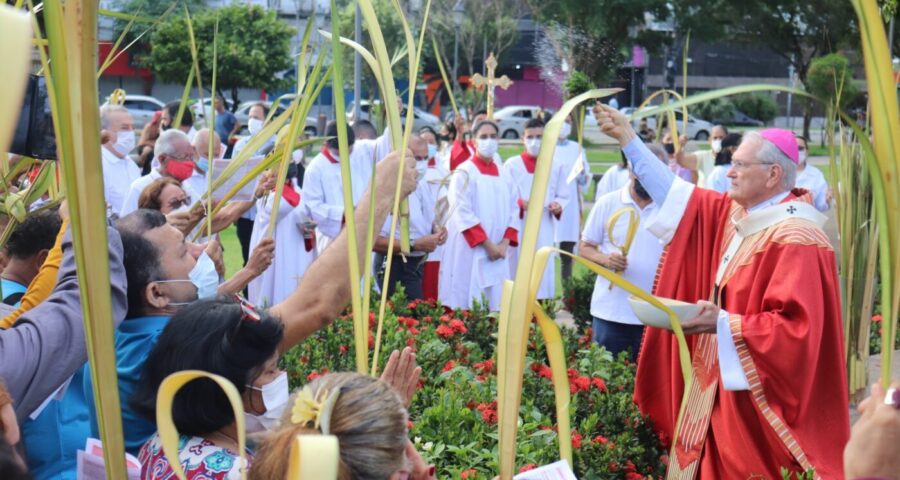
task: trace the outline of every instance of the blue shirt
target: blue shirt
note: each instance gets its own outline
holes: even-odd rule
[[[141,380],[144,364],[152,348],[171,317],[167,316],[147,316],[125,319],[118,328],[115,338],[116,366],[126,452],[137,456],[141,446],[156,433],[156,425],[135,412],[130,405],[130,400]],[[87,365],[85,365],[84,390],[90,410],[92,432],[95,437],[99,438],[91,377]]]
[[[221,113],[215,113],[215,130],[223,143],[225,145],[237,121],[234,115],[226,110]]]
[[[2,289],[2,299],[5,299],[15,294],[24,294],[27,290],[27,286],[21,284],[12,280],[0,278],[0,289]],[[8,304],[18,309],[20,303],[21,295],[18,301]]]
[[[29,418],[22,423],[22,437],[26,452],[26,461],[30,472],[36,480],[75,480],[77,472],[77,450],[84,449],[87,438],[91,435],[90,416],[83,389],[84,385],[83,370],[78,370],[71,379],[61,399],[52,399],[34,420]]]

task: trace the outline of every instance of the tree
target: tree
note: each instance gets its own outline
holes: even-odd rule
[[[570,70],[583,72],[594,82],[600,85],[607,84],[614,76],[619,67],[628,60],[633,44],[639,44],[652,53],[657,53],[671,40],[665,32],[635,29],[635,26],[644,25],[646,12],[658,18],[667,18],[669,14],[669,2],[665,0],[599,0],[587,2],[580,0],[559,0],[551,2],[544,0],[526,0],[536,20],[547,26],[547,38],[559,60],[566,62]]]
[[[117,11],[149,18],[160,18],[175,4],[175,8],[168,14],[174,17],[184,16],[184,5],[188,8],[189,12],[194,15],[207,8],[206,0],[185,0],[181,2],[152,0],[117,0],[114,4]],[[138,59],[149,52],[151,35],[147,34],[140,38],[129,50],[129,54]],[[126,34],[121,45],[122,49],[128,45],[151,26],[141,22],[135,22]],[[130,21],[122,18],[115,18],[113,27],[114,39],[119,38]]]
[[[276,13],[257,6],[235,4],[217,9],[203,10],[193,18],[193,27],[197,45],[200,70],[205,89],[210,87],[212,64],[214,29],[217,17],[219,22],[217,88],[221,91],[230,91],[235,108],[239,103],[238,88],[272,89],[281,87],[290,82],[276,75],[292,67],[290,52],[290,38],[297,34],[295,29],[277,18]],[[158,26],[151,39],[152,49],[149,55],[144,57],[144,62],[163,82],[184,83],[192,66],[192,59],[186,19],[182,17],[172,17]]]
[[[776,55],[780,56],[792,64],[801,83],[808,88],[807,78],[812,59],[824,54],[835,52],[842,48],[856,46],[859,40],[856,24],[851,20],[856,18],[850,1],[842,0],[750,0],[739,2],[724,0],[681,0],[673,3],[680,31],[691,31],[692,38],[701,38],[709,42],[727,39],[745,43],[764,44]],[[804,135],[808,137],[811,120],[811,105],[804,103]]]
[[[838,92],[840,89],[840,107],[844,108],[853,102],[859,94],[859,90],[853,81],[853,75],[847,57],[838,53],[812,59],[807,78],[807,88],[810,93],[820,98],[825,99],[832,103],[837,99]]]

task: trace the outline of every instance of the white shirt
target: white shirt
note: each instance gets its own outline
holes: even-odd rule
[[[598,199],[610,192],[618,190],[624,186],[628,185],[630,181],[630,170],[626,167],[622,167],[620,163],[612,166],[604,173],[597,186],[594,198]]]
[[[698,181],[698,186],[709,188],[709,178],[715,167],[715,161],[716,155],[710,150],[700,150],[693,153],[697,159]]]
[[[119,213],[120,218],[125,216],[133,212],[138,209],[138,202],[141,194],[146,187],[150,185],[153,181],[162,177],[158,170],[154,169],[147,175],[139,177],[131,183],[128,194]]]
[[[181,183],[185,190],[191,197],[191,201],[194,202],[198,201],[205,193],[207,191],[208,183],[207,175],[203,173],[198,172],[196,168],[195,168],[190,177]]]
[[[807,164],[803,171],[798,170],[796,178],[795,186],[799,188],[803,188],[810,191],[814,201],[814,205],[819,211],[824,212],[830,208],[827,198],[828,185],[821,170],[811,165]]]
[[[118,213],[121,209],[129,192],[130,186],[133,182],[141,176],[139,167],[127,156],[120,158],[113,153],[105,146],[101,146],[102,165],[105,197],[112,211]]]
[[[638,211],[641,224],[638,228],[627,256],[628,268],[620,274],[627,280],[646,291],[651,291],[663,247],[659,239],[643,227],[644,220],[658,212],[658,206],[652,202],[642,210],[637,206],[631,196],[630,184],[618,190],[607,194],[600,198],[592,209],[586,222],[582,236],[583,241],[596,245],[603,254],[622,253],[610,242],[607,227],[608,219],[620,208],[631,207]],[[605,278],[598,276],[595,283],[590,310],[592,316],[613,322],[634,325],[641,324],[630,307],[627,300],[629,294],[623,289],[616,287],[609,289],[609,283]],[[629,214],[621,215],[613,228],[613,237],[618,245],[624,244],[627,229]]]
[[[706,179],[705,188],[722,193],[727,193],[731,186],[731,179],[727,176],[728,172],[732,167],[731,164],[721,165],[715,166],[710,174]]]
[[[417,185],[416,190],[408,196],[410,231],[410,240],[414,242],[416,240],[432,233],[435,216],[434,206],[435,202],[430,188],[425,177]],[[389,214],[379,235],[389,239],[392,218]],[[415,257],[423,256],[426,252],[413,250],[409,255]],[[401,231],[399,220],[395,232],[395,239],[399,240]]]

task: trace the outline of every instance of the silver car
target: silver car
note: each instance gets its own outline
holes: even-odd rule
[[[238,135],[248,135],[247,125],[249,118],[249,109],[260,102],[270,108],[274,102],[268,101],[252,101],[242,103],[234,113],[237,120],[241,125],[241,129]],[[303,132],[308,136],[316,136],[317,132],[317,121],[315,117],[307,116]],[[288,97],[280,102],[275,111],[273,118],[283,113],[290,105],[292,98]]]
[[[164,103],[154,97],[139,95],[126,95],[123,105],[132,115],[134,122],[134,127],[137,131],[141,129],[152,120],[154,114],[164,108]],[[108,105],[107,101],[102,105]]]
[[[500,137],[504,139],[516,139],[521,138],[524,134],[524,126],[530,120],[538,117],[542,109],[537,106],[527,106],[518,105],[504,107],[494,113],[494,120],[498,125],[500,129]]]

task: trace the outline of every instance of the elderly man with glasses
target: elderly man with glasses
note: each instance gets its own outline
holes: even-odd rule
[[[683,384],[676,339],[668,330],[647,328],[638,365],[635,399],[642,411],[652,417],[663,438],[678,438],[668,466],[675,478],[780,478],[782,468],[801,474],[813,468],[822,479],[842,477],[841,451],[849,436],[848,393],[844,362],[840,298],[834,251],[821,228],[825,218],[814,208],[809,192],[794,188],[799,164],[798,146],[792,131],[773,129],[747,133],[732,159],[730,190],[724,194],[700,188],[676,177],[645,147],[623,114],[605,107],[598,117],[602,131],[620,142],[637,178],[660,207],[655,219],[649,219],[645,227],[660,239],[665,247],[653,294],[697,304],[700,313],[680,324],[688,336],[693,382],[687,387]],[[677,423],[684,393],[688,402]]]

